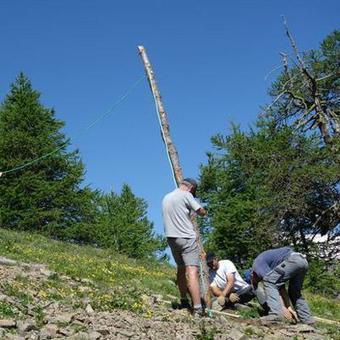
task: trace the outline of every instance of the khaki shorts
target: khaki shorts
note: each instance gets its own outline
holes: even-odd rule
[[[175,261],[178,266],[199,266],[199,250],[197,242],[195,238],[176,238],[168,237],[167,239],[173,255]]]

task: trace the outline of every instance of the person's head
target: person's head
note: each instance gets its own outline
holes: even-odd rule
[[[180,187],[185,190],[190,192],[195,198],[196,196],[197,187],[197,183],[194,179],[190,178],[186,178],[182,180],[180,184]]]
[[[212,252],[208,252],[206,256],[206,260],[207,264],[210,269],[217,270],[219,267],[218,257]]]

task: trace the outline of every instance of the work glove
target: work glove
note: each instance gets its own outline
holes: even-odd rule
[[[218,297],[217,300],[218,304],[222,307],[225,305],[226,301],[226,300],[225,296],[222,295]]]
[[[240,299],[239,295],[236,293],[231,293],[229,296],[229,298],[230,302],[234,304],[238,302]]]

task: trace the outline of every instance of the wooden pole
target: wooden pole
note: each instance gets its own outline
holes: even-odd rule
[[[169,126],[166,112],[162,102],[161,95],[158,89],[154,73],[152,67],[145,50],[144,46],[138,46],[138,49],[143,62],[151,90],[154,97],[157,108],[158,113],[161,124],[162,134],[172,166],[173,175],[178,186],[183,179],[182,169],[181,168],[177,151],[172,141],[170,134]]]
[[[142,59],[149,84],[156,103],[158,113],[161,125],[162,134],[172,167],[173,174],[178,187],[183,178],[183,175],[177,151],[170,135],[169,125],[166,112],[162,100],[161,95],[156,82],[155,75],[145,49],[143,46],[138,46],[139,53]],[[208,270],[205,260],[205,254],[200,234],[195,215],[192,215],[191,217],[196,234],[201,258],[202,268],[203,284],[205,289],[203,289],[204,299],[209,308],[210,306],[210,299],[208,287],[209,287]]]

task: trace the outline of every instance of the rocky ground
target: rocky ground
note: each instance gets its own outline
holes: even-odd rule
[[[0,339],[52,339],[56,338],[73,339],[178,339],[235,339],[239,340],[252,339],[332,339],[323,331],[300,325],[293,325],[281,324],[268,327],[260,324],[257,320],[237,319],[223,315],[215,315],[211,318],[194,319],[185,311],[171,310],[167,304],[163,302],[164,298],[158,295],[152,296],[143,296],[144,305],[148,307],[138,314],[118,309],[107,311],[98,309],[90,300],[97,288],[90,280],[82,280],[58,275],[43,265],[32,265],[20,263],[4,258],[0,258]]]

